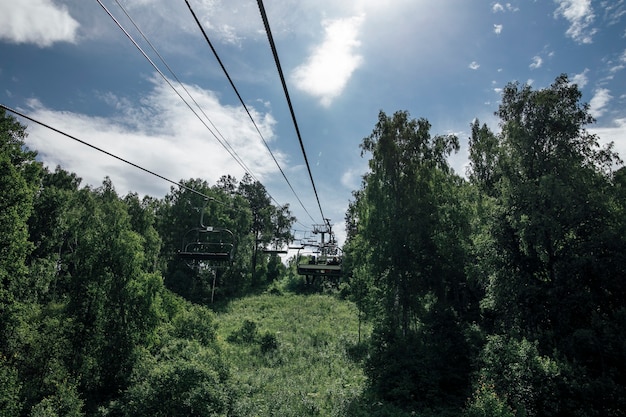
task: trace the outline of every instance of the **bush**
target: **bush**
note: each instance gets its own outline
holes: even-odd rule
[[[129,417],[170,417],[198,415],[228,415],[236,392],[230,380],[229,370],[217,351],[203,346],[196,341],[182,340],[172,340],[168,345],[164,346],[158,354],[154,356],[146,353],[133,372],[130,386],[123,395],[120,407],[120,414]]]
[[[255,342],[258,337],[258,333],[256,321],[244,320],[240,329],[232,332],[227,338],[228,342],[233,343],[251,344]]]
[[[506,400],[500,397],[496,392],[492,383],[481,380],[478,385],[473,397],[464,413],[464,417],[515,417],[515,412],[507,404]]]
[[[19,393],[21,388],[17,369],[10,365],[2,355],[0,355],[0,387],[2,387],[0,390],[0,415],[5,416],[18,415],[22,406]]]
[[[278,343],[277,339],[275,335],[267,332],[262,335],[260,342],[260,348],[262,353],[267,353],[278,349]]]
[[[30,417],[80,417],[84,415],[82,411],[83,406],[83,402],[80,398],[75,386],[64,381],[57,386],[57,392],[52,395],[46,397],[37,404],[32,407]]]
[[[480,381],[488,381],[492,383],[490,390],[504,402],[504,398],[523,415],[533,416],[538,415],[548,416],[559,414],[556,410],[550,409],[558,406],[558,397],[557,378],[560,372],[558,364],[549,357],[540,355],[537,348],[537,344],[524,339],[519,340],[497,335],[489,336],[481,355],[482,365]],[[480,397],[487,401],[490,393],[483,390]]]

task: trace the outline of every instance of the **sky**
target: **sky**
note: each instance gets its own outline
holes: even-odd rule
[[[361,177],[367,170],[367,154],[362,158],[359,143],[371,134],[381,110],[390,115],[399,110],[407,110],[413,118],[425,118],[432,124],[431,135],[457,134],[462,149],[449,160],[458,175],[466,175],[469,126],[477,118],[498,133],[497,111],[503,87],[514,81],[538,89],[550,86],[561,73],[578,85],[597,122],[587,128],[605,143],[612,141],[624,160],[626,156],[626,0],[521,0],[508,2],[473,0],[268,0],[264,4],[317,195],[318,204],[256,0],[0,0],[0,103],[171,180],[202,178],[212,184],[227,173],[240,180],[247,171],[264,185],[277,204],[290,204],[299,232],[328,217],[340,242],[345,238],[344,217],[353,190],[360,189]],[[26,143],[51,170],[57,165],[83,178],[82,185],[99,186],[108,175],[120,196],[130,192],[161,198],[169,192],[172,184],[30,121],[18,119],[28,127]],[[197,16],[247,108],[241,104],[189,10]]]

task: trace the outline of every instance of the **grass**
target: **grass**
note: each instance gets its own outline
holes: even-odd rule
[[[361,394],[366,384],[361,363],[349,354],[358,344],[358,326],[357,309],[352,303],[327,295],[299,295],[287,293],[278,295],[266,294],[252,296],[232,302],[216,319],[219,324],[218,336],[222,341],[233,372],[233,378],[243,394],[236,402],[236,414],[246,416],[341,416],[352,401]]]

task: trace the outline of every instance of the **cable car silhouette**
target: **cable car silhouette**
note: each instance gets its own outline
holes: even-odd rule
[[[228,228],[209,226],[204,225],[204,211],[207,199],[201,212],[200,227],[196,227],[191,229],[184,234],[181,247],[177,254],[179,258],[188,261],[191,267],[201,264],[212,267],[226,267],[231,265],[233,260],[235,245],[235,236]]]

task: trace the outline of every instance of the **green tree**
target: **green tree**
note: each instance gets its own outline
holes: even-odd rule
[[[587,132],[584,127],[593,122],[588,105],[581,103],[581,94],[576,85],[570,84],[566,76],[559,76],[549,88],[534,91],[530,87],[512,83],[505,88],[498,112],[502,129],[496,146],[489,132],[481,132],[483,141],[474,141],[470,155],[484,155],[485,164],[474,164],[475,172],[469,177],[494,197],[485,218],[488,232],[480,256],[483,260],[487,295],[483,301],[486,317],[492,317],[492,332],[510,337],[512,346],[528,341],[536,344],[537,355],[554,361],[571,382],[558,388],[558,393],[542,391],[523,407],[529,415],[549,415],[550,411],[543,406],[556,398],[558,403],[551,406],[554,413],[571,415],[575,413],[617,415],[623,412],[626,396],[623,373],[613,373],[626,358],[624,347],[617,342],[625,333],[622,317],[626,293],[619,277],[624,276],[624,219],[616,203],[618,190],[611,169],[620,160],[610,147],[600,148],[597,137]],[[579,398],[599,398],[582,404]],[[504,371],[495,366],[492,376]]]
[[[1,232],[0,237],[0,317],[4,316],[14,301],[26,301],[28,285],[25,281],[28,274],[26,259],[33,249],[33,245],[29,240],[27,221],[32,211],[33,197],[38,187],[41,173],[41,164],[35,161],[36,152],[28,150],[23,142],[26,136],[26,127],[18,122],[14,117],[7,115],[4,109],[0,109],[0,228]],[[6,334],[0,330],[0,338],[5,340]]]
[[[2,386],[2,390],[0,390],[0,415],[7,416],[18,415],[22,407],[22,402],[20,394],[21,386],[18,371],[4,356],[0,356],[0,386]]]
[[[259,284],[260,278],[267,266],[265,257],[261,257],[262,262],[259,263],[259,255],[262,249],[271,242],[271,221],[272,209],[271,200],[264,186],[258,181],[253,181],[251,176],[246,174],[239,185],[239,192],[247,201],[252,214],[252,220],[250,232],[253,240],[253,249],[251,261],[252,281],[252,285],[255,286]]]
[[[123,198],[127,206],[127,211],[129,215],[132,229],[141,236],[143,243],[143,247],[145,260],[144,269],[153,272],[159,270],[159,258],[162,241],[156,229],[156,213],[159,206],[159,201],[151,197],[145,196],[141,201],[136,193],[130,193]]]
[[[35,160],[36,153],[28,150],[23,141],[26,136],[26,128],[2,111],[0,119],[0,225],[2,229],[0,263],[0,375],[3,394],[0,403],[0,415],[82,415],[82,402],[78,396],[75,381],[66,366],[70,350],[67,335],[68,323],[58,304],[47,304],[53,299],[50,285],[55,284],[59,252],[63,239],[63,220],[67,197],[49,193],[52,182],[61,182],[69,177],[59,169],[52,175]]]
[[[471,131],[471,135],[469,139],[469,162],[468,175],[470,182],[479,186],[481,191],[487,195],[493,195],[494,187],[498,180],[499,173],[497,164],[500,153],[499,148],[500,143],[496,135],[490,130],[486,124],[480,125],[480,121],[477,119],[470,125]]]
[[[162,281],[160,275],[145,270],[144,253],[141,236],[132,230],[131,222],[125,204],[117,195],[108,178],[99,189],[93,190],[86,188],[79,191],[74,198],[69,222],[67,251],[63,255],[63,262],[69,275],[67,314],[72,323],[70,339],[73,355],[70,361],[72,372],[80,376],[79,387],[86,400],[86,406],[90,410],[113,398],[127,385],[134,361],[134,350],[139,346],[149,344],[159,320],[157,300],[162,289]]]
[[[67,294],[68,284],[64,279],[66,275],[61,272],[61,256],[66,248],[66,240],[68,232],[68,214],[75,194],[78,190],[81,180],[76,174],[67,172],[58,165],[53,173],[46,168],[44,171],[40,188],[34,197],[33,211],[28,221],[30,240],[34,245],[34,249],[28,259],[30,269],[31,281],[30,290],[37,295],[40,301],[44,302],[61,299]]]
[[[252,221],[250,231],[254,242],[251,263],[253,287],[260,284],[261,276],[268,274],[268,260],[261,250],[272,245],[279,246],[291,240],[290,229],[295,220],[290,211],[288,205],[277,207],[271,204],[271,199],[265,187],[258,181],[254,181],[250,175],[246,174],[240,183],[238,191],[247,201],[252,215]],[[275,278],[276,266],[270,275]],[[276,265],[276,258],[273,263]]]
[[[31,305],[37,301],[37,291],[33,291],[27,261],[33,249],[33,244],[29,241],[28,220],[32,212],[34,196],[39,186],[41,171],[41,165],[35,161],[36,153],[26,148],[24,141],[26,137],[26,127],[0,108],[0,304],[0,392],[0,415],[17,415],[24,405],[23,360],[24,340],[30,336],[30,327],[26,320],[27,312],[32,310]]]
[[[216,293],[226,295],[240,293],[249,285],[248,270],[249,256],[252,252],[252,240],[249,235],[251,216],[246,202],[242,196],[227,192],[219,186],[212,187],[205,181],[197,179],[182,182],[186,188],[172,188],[157,210],[157,228],[162,239],[161,258],[166,262],[165,282],[167,287],[191,301],[202,303],[209,303],[212,297],[214,276],[217,286]],[[231,231],[235,237],[235,250],[233,263],[226,268],[191,268],[186,261],[178,258],[175,254],[180,250],[186,233],[201,226],[201,219],[205,226],[225,228]]]
[[[453,173],[447,162],[447,156],[460,148],[456,136],[431,136],[429,122],[424,119],[409,119],[408,112],[396,112],[391,118],[381,111],[373,133],[362,141],[362,153],[371,153],[370,168],[349,214],[350,244],[357,243],[355,253],[362,259],[349,261],[350,265],[364,264],[365,269],[357,267],[353,276],[359,279],[359,285],[368,284],[371,302],[370,313],[376,320],[368,371],[374,390],[380,397],[403,407],[422,406],[440,406],[446,403],[459,405],[467,391],[469,374],[468,347],[463,335],[463,317],[469,306],[463,289],[465,281],[464,269],[465,247],[468,243],[467,211],[461,201],[463,181]]]
[[[228,416],[233,399],[233,388],[229,381],[228,369],[215,351],[202,345],[195,340],[173,340],[159,351],[157,355],[144,355],[132,375],[131,384],[122,397],[121,415],[132,417],[140,416],[153,417],[184,417],[193,415],[210,416]]]
[[[223,354],[217,337],[215,315],[205,307],[193,304],[171,293],[164,294],[163,309],[168,314],[160,331],[161,335],[159,342],[149,349],[142,349],[138,351],[139,358],[135,363],[128,388],[123,392],[119,400],[111,405],[109,409],[113,415],[132,416],[187,416],[192,415],[221,416],[228,415],[236,399],[237,392],[231,381],[231,376],[228,364]]]

